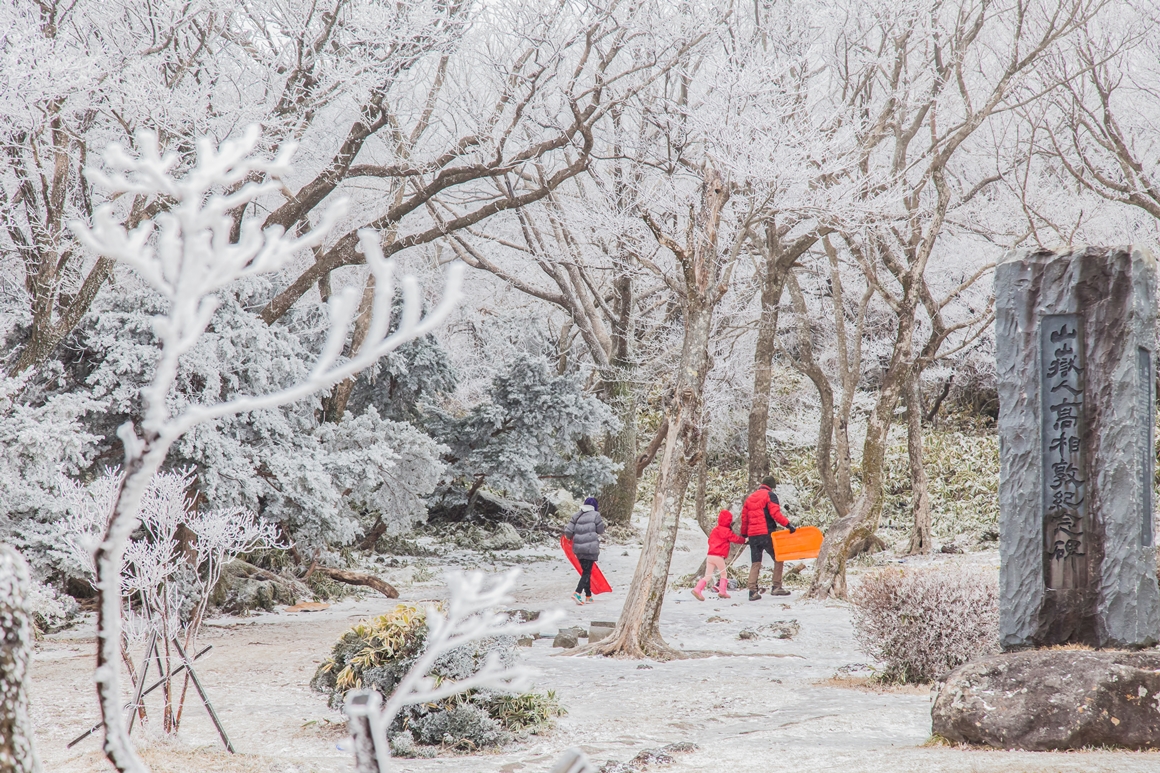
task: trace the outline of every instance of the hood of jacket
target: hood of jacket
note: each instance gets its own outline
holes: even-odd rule
[[[731,527],[734,515],[729,510],[721,510],[718,517],[718,526]]]
[[[593,505],[585,504],[580,507],[580,512],[596,511]]]

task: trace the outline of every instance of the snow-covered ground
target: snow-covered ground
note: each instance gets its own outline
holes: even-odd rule
[[[1160,753],[1092,752],[1058,754],[986,751],[926,745],[930,732],[930,694],[917,688],[877,692],[865,689],[857,679],[833,679],[863,669],[868,659],[854,646],[848,606],[836,602],[817,604],[792,597],[749,603],[740,592],[731,599],[698,602],[685,590],[669,594],[662,617],[667,641],[700,656],[666,663],[570,656],[543,638],[521,653],[539,672],[537,688],[554,690],[568,711],[554,731],[492,754],[396,761],[399,772],[545,772],[563,749],[579,745],[598,766],[610,760],[628,760],[643,750],[685,740],[699,747],[657,771],[1005,771],[1160,771]],[[351,771],[341,716],[308,688],[309,679],[338,636],[359,618],[388,610],[395,602],[372,596],[338,603],[319,613],[280,613],[214,620],[201,639],[215,648],[199,664],[199,673],[239,754],[227,756],[192,690],[178,742],[158,741],[151,727],[138,741],[154,771],[268,771],[272,773]],[[95,736],[66,751],[66,743],[97,720],[97,710],[92,679],[93,643],[91,623],[41,641],[34,662],[32,696],[39,748],[47,772],[108,771]],[[616,619],[639,548],[610,544],[600,562],[615,591],[582,608],[566,603],[577,576],[550,548],[520,551],[524,567],[515,607],[537,609],[561,606],[567,615],[561,626]],[[683,531],[673,564],[674,577],[694,571],[703,556],[704,537],[694,527]],[[738,631],[781,620],[797,620],[801,632],[791,640],[738,640]],[[404,602],[435,598],[443,588],[438,581],[406,584],[411,569],[385,571],[402,585]],[[935,558],[998,565],[997,553]],[[477,568],[500,572],[506,565],[485,563]],[[467,567],[479,556],[459,555]]]

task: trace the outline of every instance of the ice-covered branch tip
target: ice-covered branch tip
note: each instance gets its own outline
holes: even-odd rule
[[[529,673],[521,667],[505,668],[490,654],[483,667],[468,679],[437,685],[427,674],[440,656],[463,645],[492,636],[513,635],[540,630],[541,625],[554,623],[562,614],[553,610],[536,622],[517,622],[499,608],[514,601],[509,592],[514,588],[520,570],[512,569],[489,587],[485,586],[484,575],[480,572],[465,573],[455,572],[448,576],[449,594],[446,616],[436,606],[427,606],[426,617],[428,630],[427,643],[424,651],[387,701],[384,711],[390,721],[404,706],[435,701],[466,690],[484,688],[515,690],[524,689]]]
[[[172,207],[157,216],[158,235],[153,239],[155,223],[148,220],[129,233],[116,221],[110,204],[97,208],[91,229],[79,222],[69,224],[87,247],[133,267],[142,278],[171,301],[200,299],[246,276],[280,270],[297,252],[319,244],[346,208],[344,199],[329,208],[317,225],[301,238],[287,236],[280,226],[262,229],[260,219],[244,220],[237,243],[231,242],[232,213],[282,186],[276,179],[287,172],[295,147],[288,143],[272,162],[252,155],[260,139],[257,127],[251,125],[240,139],[224,141],[217,149],[206,136],[197,141],[197,163],[180,179],[172,174],[180,159],[173,151],[161,155],[156,134],[143,129],[135,135],[140,154],[132,156],[117,144],[109,147],[104,156],[111,175],[91,166],[85,172],[91,181],[116,193],[130,193],[172,201]]]
[[[330,329],[327,339],[308,379],[301,383],[268,395],[240,397],[217,406],[194,406],[174,421],[169,431],[180,435],[196,424],[236,413],[257,410],[291,402],[327,388],[374,365],[385,355],[407,342],[429,334],[447,318],[461,298],[463,266],[458,263],[450,265],[441,301],[424,316],[422,312],[422,297],[416,279],[408,274],[402,277],[402,306],[399,323],[394,331],[390,331],[391,305],[394,294],[395,262],[383,257],[378,232],[363,228],[359,231],[360,246],[375,280],[375,289],[371,319],[365,340],[356,354],[345,361],[341,360],[347,334],[358,306],[358,292],[351,286],[331,298],[329,303]]]

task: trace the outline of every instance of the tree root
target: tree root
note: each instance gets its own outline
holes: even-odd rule
[[[646,659],[664,662],[687,659],[689,655],[683,651],[669,645],[658,635],[651,637],[644,642],[629,642],[626,637],[615,632],[604,640],[572,649],[562,653],[571,656],[585,656],[592,655],[625,659],[642,660]]]

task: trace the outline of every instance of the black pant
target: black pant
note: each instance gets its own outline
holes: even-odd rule
[[[768,553],[771,559],[777,560],[774,555],[772,539],[769,534],[760,534],[748,537],[749,544],[751,552],[751,563],[761,563],[763,558],[763,553]]]
[[[576,593],[583,593],[587,596],[592,596],[591,585],[591,575],[593,567],[596,563],[596,559],[577,558],[581,568],[581,576],[578,585],[576,589]]]

